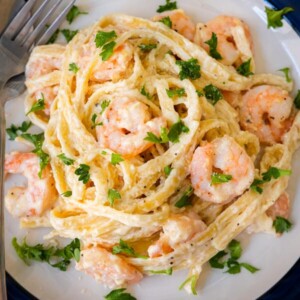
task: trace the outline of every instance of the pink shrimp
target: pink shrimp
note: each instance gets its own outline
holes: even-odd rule
[[[224,137],[216,139],[204,146],[197,148],[194,153],[191,164],[191,181],[196,195],[205,201],[224,204],[229,202],[237,196],[241,195],[251,184],[254,178],[254,165],[251,159],[243,148],[232,138],[228,136],[224,136]],[[212,182],[212,176],[225,176],[225,182],[222,182],[214,184]]]
[[[207,226],[199,217],[196,213],[190,212],[189,214],[185,214],[175,215],[169,218],[163,226],[163,232],[158,240],[152,245],[148,249],[148,253],[151,258],[158,257],[172,252],[175,247],[180,244],[191,240],[196,234],[205,230]]]
[[[139,282],[143,277],[142,273],[132,266],[119,256],[112,254],[103,248],[97,246],[93,246],[93,247],[82,250],[80,260],[76,265],[76,270],[83,271],[94,278],[96,280],[102,283],[110,288],[114,288],[120,286],[128,284],[133,284]]]
[[[162,19],[163,18],[168,17],[171,19],[172,25],[172,29],[176,31],[188,39],[192,41],[194,37],[195,31],[196,28],[194,23],[191,20],[184,12],[183,10],[179,9],[176,10],[168,11],[153,17],[153,21],[158,21]]]
[[[242,97],[242,101],[240,109],[240,121],[242,128],[253,133],[258,136],[259,140],[263,143],[270,145],[281,142],[283,136],[289,129],[292,123],[291,111],[293,106],[293,100],[287,91],[274,86],[265,85],[261,86],[258,86],[251,89]]]
[[[144,140],[147,135],[147,132],[151,132],[159,136],[161,128],[166,126],[166,122],[162,117],[158,117],[151,119],[151,115],[148,106],[141,102],[127,97],[123,97],[115,100],[111,103],[102,116],[103,126],[97,126],[97,132],[98,142],[102,148],[108,148],[128,158],[133,157],[141,153],[153,145],[151,142]]]
[[[27,177],[28,181],[28,187],[14,187],[9,190],[5,198],[6,206],[8,210],[14,217],[35,216],[42,216],[44,212],[53,206],[57,198],[57,193],[54,180],[51,171],[50,166],[47,166],[42,173],[42,178],[39,178],[38,174],[40,169],[38,156],[33,153],[26,153],[12,152],[6,156],[5,163],[5,173],[15,174],[20,173]]]
[[[289,216],[290,203],[289,196],[285,191],[276,201],[266,212],[266,214],[274,220],[275,220],[277,216],[279,216],[287,219]]]

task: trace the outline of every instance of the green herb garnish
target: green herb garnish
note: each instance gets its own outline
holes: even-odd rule
[[[195,80],[196,79],[200,78],[201,76],[200,72],[201,68],[197,60],[198,59],[192,58],[186,61],[177,60],[176,63],[179,67],[180,69],[179,76],[180,80],[189,79]]]
[[[279,233],[287,232],[291,229],[292,225],[292,223],[288,220],[280,216],[276,216],[276,218],[273,222],[273,227],[274,227],[276,232]]]
[[[211,184],[219,184],[228,182],[232,179],[232,175],[223,174],[219,173],[213,172],[211,176]]]
[[[101,114],[102,115],[106,109],[110,104],[110,100],[103,100],[100,105],[101,107],[100,115]]]
[[[164,5],[160,5],[158,9],[155,11],[159,13],[166,11],[174,10],[177,9],[177,3],[176,1],[172,2],[170,0],[166,0],[166,4]]]
[[[56,40],[59,34],[60,30],[58,28],[52,35],[49,40],[48,40],[46,44],[51,44],[55,43]]]
[[[102,47],[102,53],[101,51],[100,55],[103,61],[107,61],[113,54],[114,49],[116,45],[116,43],[117,42],[114,41],[110,42],[106,44]]]
[[[297,94],[294,100],[294,104],[297,109],[300,109],[300,90],[298,90]]]
[[[203,90],[205,94],[205,96],[209,101],[210,102],[214,105],[220,100],[224,97],[223,96],[219,89],[213,85],[211,84],[206,86],[205,86]]]
[[[116,165],[123,161],[124,161],[124,160],[120,154],[112,153],[111,158],[111,164]]]
[[[42,96],[37,102],[33,104],[31,108],[26,114],[26,117],[29,113],[38,111],[46,109],[45,108],[45,102],[44,95],[42,92],[41,96]]]
[[[287,82],[292,82],[292,79],[289,74],[290,72],[290,68],[286,67],[286,68],[279,69],[278,71],[280,71],[284,73],[285,77]]]
[[[217,36],[213,31],[211,39],[205,42],[210,47],[209,54],[214,58],[218,60],[222,59],[222,58],[221,54],[217,51],[218,40]]]
[[[190,283],[191,287],[191,292],[192,290],[193,295],[197,295],[196,288],[197,279],[197,275],[194,275],[188,278],[180,285],[179,290],[182,290],[184,286],[188,283]]]
[[[73,165],[73,164],[75,161],[76,160],[66,157],[64,153],[61,154],[57,155],[57,156],[64,164],[69,166],[72,165]]]
[[[92,122],[92,127],[91,128],[93,129],[97,126],[102,126],[103,124],[103,122],[100,122],[96,123],[97,115],[95,112],[92,116],[91,120]]]
[[[61,194],[63,197],[68,197],[72,196],[72,191],[67,191]]]
[[[181,208],[187,206],[192,205],[192,202],[190,197],[192,196],[193,192],[194,191],[192,187],[189,187],[184,193],[182,197],[175,203],[175,205],[177,208]]]
[[[75,172],[76,175],[79,176],[78,180],[83,182],[84,184],[88,183],[89,179],[90,181],[90,176],[89,172],[90,170],[90,166],[89,166],[85,164],[80,164],[79,168],[76,169]]]
[[[80,11],[78,7],[74,5],[73,5],[69,12],[68,13],[66,17],[66,19],[69,23],[70,24],[72,23],[74,19],[80,15],[84,14],[88,14],[89,13]]]
[[[24,133],[29,129],[32,125],[31,121],[23,121],[21,125],[22,126],[17,126],[13,124],[8,128],[6,130],[7,135],[8,133],[9,139],[10,140],[15,140],[15,138],[19,136],[18,131],[20,131]]]
[[[98,31],[95,38],[96,47],[99,48],[103,46],[107,43],[115,39],[117,36],[116,32],[114,31],[107,32],[103,31]]]
[[[172,170],[171,166],[167,166],[165,167],[164,168],[164,172],[166,176],[169,176]]]
[[[148,52],[152,50],[153,49],[157,48],[157,44],[140,44],[138,47],[144,52]]]
[[[109,189],[108,192],[108,199],[111,207],[112,206],[113,206],[115,200],[120,199],[121,199],[121,195],[120,194],[117,190],[113,189]]]
[[[62,29],[61,31],[65,38],[67,42],[70,42],[78,32],[78,30]]]
[[[242,254],[242,248],[240,242],[236,240],[232,240],[228,245],[228,249],[230,253],[231,258],[236,260],[240,258]]]
[[[79,70],[79,68],[75,63],[71,63],[70,65],[69,63],[69,71],[70,71],[76,74]]]
[[[123,288],[119,288],[121,289],[116,289],[111,291],[110,293],[103,297],[107,300],[138,300],[130,294],[123,292],[127,289]]]
[[[179,141],[179,136],[183,133],[187,133],[189,132],[189,128],[180,120],[179,121],[175,123],[171,126],[169,131],[168,136],[169,141],[173,142],[174,143],[178,143]]]
[[[166,90],[168,97],[172,98],[177,97],[181,97],[186,95],[185,90],[184,88],[180,88],[176,89],[168,89]]]
[[[146,89],[144,84],[140,91],[140,93],[144,96],[149,100],[151,100],[151,98],[152,98],[150,94]]]
[[[172,22],[169,16],[167,16],[163,18],[158,21],[162,23],[165,25],[170,28],[172,28]]]
[[[248,60],[244,62],[236,69],[239,74],[246,77],[250,77],[249,76],[254,74],[254,73],[250,71],[251,65],[251,58],[248,59]]]
[[[267,16],[268,26],[269,29],[271,27],[276,28],[281,27],[283,26],[282,19],[284,15],[290,12],[294,11],[295,10],[291,7],[286,7],[280,10],[274,10],[267,7],[265,7],[265,12]]]
[[[217,254],[212,257],[209,261],[209,263],[212,268],[216,268],[223,269],[225,265],[226,261],[221,261],[219,260],[223,258],[223,257],[227,255],[227,252],[223,251],[219,251]]]
[[[147,258],[136,253],[134,249],[127,244],[126,242],[121,239],[120,238],[119,245],[117,245],[113,246],[112,251],[112,253],[116,255],[117,254],[124,254],[128,256],[132,257]]]

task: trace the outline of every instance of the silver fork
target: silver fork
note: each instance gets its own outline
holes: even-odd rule
[[[64,0],[43,0],[31,17],[29,14],[38,1],[36,0],[29,0],[20,10],[4,31],[0,39],[0,132],[0,298],[6,300],[5,263],[4,238],[4,216],[3,193],[5,143],[5,120],[4,109],[5,103],[13,97],[22,93],[25,89],[24,82],[24,76],[20,75],[24,73],[26,61],[33,46],[46,43],[62,22],[76,0],[66,0],[67,4],[48,28],[46,26],[57,9]],[[32,29],[34,24],[39,18],[40,20],[34,29]],[[45,9],[51,4],[48,10]],[[43,12],[45,15],[41,18]]]

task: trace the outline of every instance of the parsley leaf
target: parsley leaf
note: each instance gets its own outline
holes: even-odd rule
[[[226,264],[228,268],[229,269],[225,272],[231,274],[236,274],[241,272],[241,268],[240,263],[235,260],[231,258],[229,258],[227,262],[226,263]]]
[[[180,119],[179,121],[173,124],[170,128],[168,135],[167,134],[169,141],[170,141],[174,143],[178,143],[179,141],[179,136],[183,133],[187,133],[189,132],[189,128],[186,126],[184,124]]]
[[[123,288],[119,288],[121,289],[117,289],[113,290],[108,294],[104,297],[107,300],[138,300],[130,294],[129,293],[125,293],[123,292],[127,289]]]
[[[161,138],[153,133],[151,132],[147,132],[147,136],[143,139],[145,140],[153,143],[163,143]]]
[[[124,160],[120,154],[112,153],[111,158],[111,163],[112,165],[116,165],[123,161],[124,161]]]
[[[209,262],[210,266],[213,268],[223,269],[225,265],[225,262],[220,262],[220,259],[224,257],[226,254],[227,256],[227,252],[223,251],[221,251],[219,252],[210,259]]]
[[[193,295],[197,295],[196,288],[197,279],[197,275],[194,275],[188,278],[179,286],[179,290],[182,290],[183,288],[186,284],[191,282],[191,290],[193,294]]]
[[[89,175],[90,166],[89,166],[85,164],[80,164],[79,168],[76,169],[75,172],[76,175],[80,177],[79,178],[78,180],[83,182],[84,184],[88,183],[88,182],[90,179],[90,173]]]
[[[146,91],[145,85],[144,84],[140,91],[140,93],[144,96],[149,100],[151,100],[152,97],[151,97],[150,93]]]
[[[248,59],[248,60],[244,62],[236,69],[239,74],[245,76],[245,77],[249,77],[249,76],[254,74],[254,73],[250,71],[251,63],[251,58]]]
[[[192,187],[189,187],[184,193],[182,197],[175,203],[175,205],[177,208],[181,208],[189,205],[192,205],[192,202],[190,197],[192,196],[193,192],[194,191]]]
[[[213,172],[211,176],[211,184],[217,184],[229,182],[232,178],[232,176],[230,175],[224,174]]]
[[[43,169],[49,164],[50,159],[49,155],[42,150],[42,146],[44,141],[44,133],[36,134],[32,134],[25,133],[21,134],[21,137],[32,143],[35,147],[35,148],[32,152],[36,154],[39,157],[40,161],[40,170],[38,174],[39,178],[41,178]]]
[[[100,105],[101,107],[100,115],[101,114],[102,115],[106,109],[110,104],[111,101],[109,100],[103,100]]]
[[[107,32],[103,31],[98,31],[95,38],[96,47],[99,48],[103,46],[107,43],[115,39],[117,36],[116,32],[114,31]]]
[[[287,67],[285,68],[280,69],[277,71],[280,71],[284,73],[285,77],[287,82],[292,82],[292,79],[289,74],[290,70],[291,69]]]
[[[73,165],[73,164],[75,161],[76,160],[66,157],[64,153],[62,153],[58,155],[57,156],[64,164],[69,166],[72,165]]]
[[[67,42],[70,42],[78,32],[78,30],[62,29],[61,31],[65,38]]]
[[[172,170],[172,167],[171,166],[168,166],[164,167],[164,172],[166,176],[169,176]]]
[[[172,22],[169,16],[167,16],[163,18],[158,21],[162,23],[165,25],[170,28],[172,28]]]
[[[263,190],[260,186],[261,184],[266,183],[262,180],[258,179],[254,179],[254,180],[250,187],[252,190],[260,194],[262,194]]]
[[[282,217],[278,216],[276,216],[276,218],[273,222],[273,227],[274,227],[276,232],[279,233],[287,232],[291,229],[292,225],[292,223],[288,220]]]
[[[61,194],[63,197],[68,197],[72,196],[72,191],[67,191]]]
[[[155,274],[161,274],[170,275],[168,276],[172,275],[173,271],[173,270],[172,266],[171,268],[169,268],[165,270],[153,271],[155,270],[150,270],[150,273]]]
[[[295,10],[291,7],[286,7],[281,10],[274,10],[267,7],[265,7],[265,12],[267,16],[268,26],[268,28],[272,27],[275,28],[282,27],[283,25],[282,21],[283,15],[284,15]]]
[[[88,14],[87,12],[83,12],[79,10],[79,8],[75,5],[74,4],[68,13],[66,17],[66,19],[69,23],[70,25],[76,17],[83,14]]]
[[[204,95],[204,93],[202,91],[198,90],[196,90],[196,92],[198,96],[199,97],[205,96]]]
[[[103,124],[103,122],[100,122],[96,123],[97,115],[95,112],[92,116],[91,120],[92,122],[92,128],[91,126],[92,129],[96,127],[97,126],[102,126]]]
[[[257,268],[247,263],[240,263],[240,266],[244,268],[249,271],[249,272],[254,273],[260,270],[260,269]]]
[[[38,111],[46,109],[45,108],[45,102],[44,95],[42,92],[42,98],[38,99],[38,101],[32,105],[31,109],[26,113],[26,117],[29,113]]]
[[[233,240],[229,243],[228,248],[230,252],[230,255],[232,259],[239,259],[241,257],[242,253],[242,248],[239,241],[235,240]]]
[[[155,11],[159,13],[166,11],[174,10],[177,9],[177,3],[176,1],[172,2],[169,1],[171,0],[166,0],[166,4],[164,5],[160,5],[158,9]]]
[[[140,44],[138,47],[144,52],[148,52],[152,50],[153,49],[157,48],[157,44]]]
[[[214,105],[221,99],[223,98],[223,96],[219,89],[213,85],[211,84],[206,86],[205,86],[203,90],[205,94],[205,96],[209,101],[210,102]]]
[[[115,200],[120,199],[121,199],[121,195],[120,194],[117,190],[113,189],[109,189],[108,192],[108,199],[111,207],[112,206],[113,206]]]
[[[56,40],[59,34],[60,30],[58,28],[52,35],[49,40],[48,40],[46,44],[51,44],[55,43]]]
[[[69,63],[69,71],[70,71],[76,74],[79,70],[79,68],[75,63],[71,63],[70,65]]]
[[[166,90],[168,97],[172,98],[176,97],[180,97],[185,96],[185,89],[183,88],[180,88],[176,89],[168,89]]]
[[[201,68],[197,60],[198,59],[192,58],[186,61],[177,60],[176,63],[180,68],[179,76],[180,80],[189,79],[195,80],[196,79],[200,78],[201,76],[200,72]]]
[[[209,52],[212,57],[219,60],[223,58],[222,57],[221,55],[217,50],[218,40],[217,36],[213,31],[211,39],[205,42],[210,48]]]
[[[300,109],[300,90],[298,90],[297,94],[294,100],[294,104],[297,109]]]
[[[16,137],[18,137],[18,131],[25,132],[29,129],[32,125],[31,121],[23,121],[21,125],[19,127],[13,124],[8,128],[6,130],[7,135],[8,133],[9,139],[10,140],[15,140]]]
[[[137,254],[136,254],[134,249],[131,247],[125,242],[121,239],[120,238],[119,245],[117,245],[113,246],[112,251],[112,253],[116,255],[117,254],[125,254],[131,257],[137,257]]]
[[[107,61],[113,54],[114,47],[116,46],[116,42],[114,41],[112,41],[106,44],[102,47],[102,53],[101,51],[100,55],[103,61]]]

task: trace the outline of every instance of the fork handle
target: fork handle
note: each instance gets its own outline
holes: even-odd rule
[[[4,227],[4,168],[5,146],[5,121],[4,104],[6,103],[1,103],[0,107],[0,299],[7,300],[6,286],[5,265],[5,260]],[[1,80],[0,82],[0,93],[1,91]],[[1,102],[1,98],[0,101]]]

